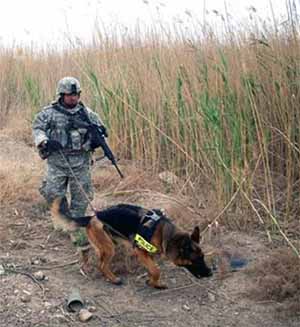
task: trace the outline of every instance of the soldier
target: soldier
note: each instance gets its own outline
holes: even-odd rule
[[[84,216],[89,202],[93,197],[93,193],[90,168],[91,164],[91,154],[94,149],[88,127],[90,123],[97,124],[100,128],[104,128],[102,122],[96,113],[84,106],[80,100],[81,88],[78,80],[72,77],[64,77],[58,82],[57,91],[57,100],[45,107],[36,116],[33,123],[33,132],[34,140],[42,158],[47,160],[47,172],[40,188],[40,192],[45,198],[50,205],[56,197],[63,197],[67,206],[68,203],[66,199],[67,190],[69,187],[70,195],[70,208],[66,207],[73,218]],[[87,240],[83,231],[79,230],[71,233],[71,238],[73,242],[78,248],[81,254],[87,250]]]

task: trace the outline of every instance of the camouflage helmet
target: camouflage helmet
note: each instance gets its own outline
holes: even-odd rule
[[[58,82],[57,89],[57,95],[59,96],[63,94],[70,94],[75,93],[79,94],[81,91],[80,83],[79,82],[76,78],[72,77],[64,77]]]

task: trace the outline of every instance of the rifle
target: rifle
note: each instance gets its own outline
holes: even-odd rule
[[[74,126],[80,127],[87,128],[91,136],[91,145],[92,151],[100,146],[103,150],[104,154],[111,162],[115,167],[121,178],[124,178],[124,176],[120,170],[118,166],[115,158],[111,150],[106,142],[105,137],[108,137],[106,130],[106,128],[102,125],[98,125],[94,123],[93,124],[84,111],[84,117],[82,114],[82,118],[86,120],[85,121],[79,120],[75,118],[70,118],[69,123]]]
[[[103,151],[105,156],[110,160],[117,170],[121,178],[124,178],[124,176],[120,170],[118,166],[114,156],[107,143],[106,142],[105,137],[107,137],[107,135],[106,130],[104,126],[101,126],[91,123],[88,128],[90,132],[91,136],[91,147],[94,148],[101,147]]]

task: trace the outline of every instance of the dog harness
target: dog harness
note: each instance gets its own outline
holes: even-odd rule
[[[152,209],[154,210],[149,210],[142,219],[137,232],[134,238],[134,245],[152,254],[153,254],[157,253],[158,249],[154,245],[150,243],[152,237],[160,220],[164,217],[163,213],[158,209]]]

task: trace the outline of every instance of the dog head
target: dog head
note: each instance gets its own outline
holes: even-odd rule
[[[184,233],[180,233],[174,236],[171,242],[170,246],[168,246],[171,258],[175,265],[185,267],[195,278],[208,277],[212,275],[212,271],[206,264],[204,260],[204,255],[199,245],[200,237],[199,227],[195,227],[191,235]]]

